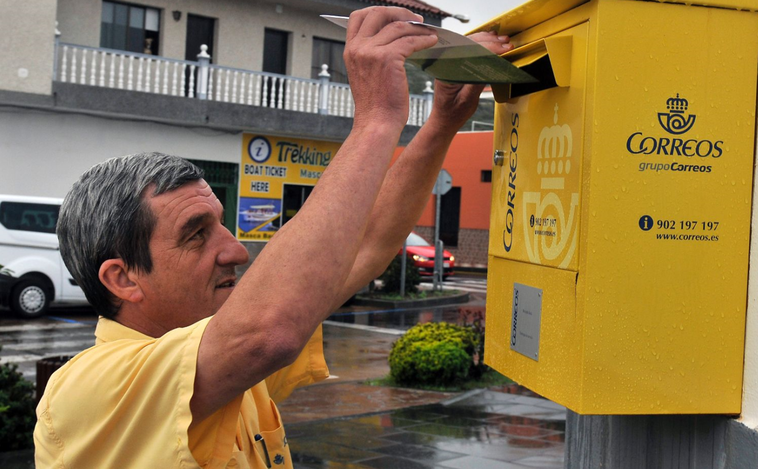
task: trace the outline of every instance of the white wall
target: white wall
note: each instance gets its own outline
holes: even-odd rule
[[[122,121],[82,115],[23,110],[0,107],[0,193],[9,194],[63,197],[77,178],[91,166],[110,157],[146,151],[158,151],[193,159],[239,163],[242,150],[242,133],[228,133],[207,129],[191,129],[155,123]]]
[[[319,13],[347,14],[344,10],[322,4],[323,11],[306,10],[296,7],[294,1],[284,0],[278,2],[282,7],[282,13],[277,12],[276,4],[262,1],[236,0],[155,0],[130,2],[161,9],[161,21],[160,52],[162,56],[184,60],[187,22],[187,14],[193,14],[217,19],[213,63],[219,65],[258,71],[262,69],[264,31],[266,27],[291,32],[288,75],[310,79],[311,71],[312,40],[314,36],[341,41],[345,41],[345,30],[318,17]],[[59,0],[57,13],[62,42],[98,47],[100,43],[100,24],[102,0]],[[171,15],[175,9],[182,13],[180,21],[175,21]]]
[[[758,182],[758,166],[754,178],[754,185],[752,223],[749,277],[747,315],[745,361],[742,410],[741,421],[749,427],[758,430],[758,194],[756,194],[756,182]]]
[[[1,0],[0,8],[0,88],[7,90],[39,94],[50,94],[52,87],[53,55],[55,31],[56,0]]]

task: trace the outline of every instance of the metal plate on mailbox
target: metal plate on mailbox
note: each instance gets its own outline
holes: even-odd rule
[[[511,349],[538,362],[539,356],[539,350],[542,300],[542,289],[537,288],[517,283],[514,283],[513,304],[510,343]]]

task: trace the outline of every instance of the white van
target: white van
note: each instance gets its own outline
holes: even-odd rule
[[[55,230],[62,199],[24,196],[0,195],[0,263],[4,272],[16,277],[11,287],[8,304],[17,315],[28,318],[44,315],[52,302],[57,304],[68,303],[86,304],[86,299],[84,293],[74,280],[64,264],[60,254],[58,241]]]

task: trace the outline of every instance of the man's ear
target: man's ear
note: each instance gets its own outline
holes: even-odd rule
[[[142,301],[144,296],[139,284],[133,276],[134,275],[126,266],[122,259],[109,259],[102,263],[99,272],[99,278],[102,283],[114,296],[123,301],[135,303]]]

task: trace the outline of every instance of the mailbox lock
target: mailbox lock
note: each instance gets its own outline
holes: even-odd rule
[[[494,157],[493,161],[495,166],[501,166],[504,164],[506,151],[501,150],[495,150],[494,155]]]

